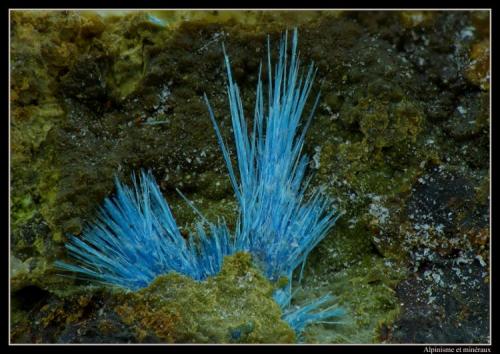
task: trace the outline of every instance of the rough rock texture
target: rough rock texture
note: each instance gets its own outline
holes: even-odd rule
[[[299,303],[331,290],[348,313],[341,323],[310,326],[303,337],[306,342],[362,343],[381,342],[485,342],[489,340],[489,45],[489,12],[480,12],[187,12],[117,13],[106,16],[90,12],[57,11],[45,12],[13,11],[11,18],[11,255],[12,340],[16,342],[115,342],[216,341],[285,342],[293,339],[285,327],[265,332],[271,318],[279,320],[266,289],[272,286],[251,270],[260,284],[239,323],[235,303],[211,299],[202,312],[203,321],[195,321],[188,299],[199,301],[205,294],[237,290],[218,279],[207,288],[174,274],[159,278],[151,287],[138,294],[121,295],[72,277],[61,277],[53,268],[53,260],[67,258],[64,245],[67,234],[79,234],[86,222],[91,222],[103,198],[113,192],[113,175],[127,181],[131,172],[144,168],[152,170],[182,229],[189,229],[196,217],[174,191],[178,187],[210,219],[223,216],[231,226],[235,219],[235,203],[222,157],[201,95],[206,92],[221,123],[222,133],[232,142],[221,45],[225,43],[249,118],[252,110],[259,63],[265,58],[267,33],[275,49],[282,30],[298,26],[300,55],[304,64],[313,60],[319,69],[314,91],[321,90],[321,101],[305,143],[315,186],[321,186],[345,213],[331,233],[310,255],[295,301]],[[230,263],[225,279],[237,279],[239,264]],[[213,317],[223,308],[229,311],[225,320]],[[114,302],[120,295],[125,302],[119,310]],[[139,305],[143,318],[131,316]],[[158,310],[166,317],[147,317]],[[164,319],[167,332],[157,329]],[[147,306],[140,301],[145,298],[151,299]]]
[[[250,254],[241,253],[226,257],[220,273],[201,282],[174,273],[158,277],[150,286],[134,293],[118,289],[86,288],[67,296],[51,296],[48,292],[33,286],[24,288],[14,294],[19,307],[31,321],[22,321],[14,327],[12,337],[15,342],[100,343],[173,343],[294,343],[296,334],[281,317],[281,310],[271,297],[275,287],[256,269],[252,267]]]

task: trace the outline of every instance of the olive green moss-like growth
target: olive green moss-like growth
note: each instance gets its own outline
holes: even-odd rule
[[[386,260],[376,255],[364,253],[361,259],[351,263],[349,267],[335,273],[331,277],[329,283],[320,288],[322,292],[328,290],[340,294],[338,303],[346,308],[351,317],[344,319],[343,324],[330,327],[313,326],[305,332],[305,343],[378,343],[385,340],[383,334],[386,330],[398,316],[400,312],[400,307],[395,296],[395,288],[398,283],[407,276],[406,271],[394,262]],[[305,288],[309,286],[306,281]]]
[[[198,282],[190,278],[173,273],[159,277],[148,287],[137,292],[123,295],[123,305],[116,306],[116,311],[120,314],[124,321],[134,327],[139,334],[153,332],[163,341],[169,342],[204,343],[229,343],[233,342],[250,343],[294,343],[295,333],[281,317],[281,310],[272,298],[274,287],[259,271],[252,267],[250,255],[245,253],[238,253],[231,256],[226,257],[221,271],[217,276],[209,277],[206,281]]]
[[[246,253],[237,253],[225,258],[222,270],[219,274],[200,282],[176,273],[160,276],[148,287],[136,292],[127,292],[120,288],[84,287],[73,287],[56,295],[42,289],[43,284],[24,288],[14,293],[11,339],[14,343],[38,342],[83,343],[295,343],[295,331],[281,318],[282,314],[278,305],[271,296],[277,285],[271,284],[252,264],[250,255]]]

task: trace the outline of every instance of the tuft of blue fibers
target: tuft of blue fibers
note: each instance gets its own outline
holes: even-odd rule
[[[224,256],[240,251],[248,251],[269,280],[274,281],[283,276],[288,278],[288,284],[275,292],[274,298],[283,310],[283,317],[299,335],[309,323],[319,322],[336,323],[332,318],[337,318],[345,312],[334,305],[323,310],[323,306],[335,300],[329,293],[302,306],[292,306],[292,274],[301,266],[300,279],[308,255],[334,225],[339,215],[328,199],[317,190],[307,197],[306,192],[310,179],[305,177],[309,159],[302,152],[306,132],[319,99],[319,94],[306,121],[301,122],[301,115],[310,92],[316,71],[312,63],[305,74],[299,74],[298,35],[295,29],[292,38],[291,55],[288,59],[287,32],[280,43],[278,64],[271,66],[270,44],[268,38],[268,83],[266,96],[261,78],[262,64],[259,69],[254,118],[250,133],[244,114],[238,88],[232,77],[229,58],[223,47],[228,79],[227,88],[236,150],[237,166],[233,167],[229,153],[206,95],[205,99],[226,164],[239,207],[236,229],[232,235],[224,222],[210,223],[188,202],[203,219],[197,224],[195,233],[184,239],[168,206],[151,174],[142,171],[139,181],[132,175],[133,187],[127,187],[116,179],[116,195],[106,199],[95,222],[84,229],[81,238],[71,237],[66,247],[76,264],[56,262],[57,267],[103,283],[135,290],[148,286],[156,276],[174,271],[200,281],[220,271]]]
[[[229,101],[237,160],[236,172],[231,161],[229,151],[225,143],[206,95],[205,99],[228,170],[230,179],[239,205],[239,216],[235,233],[235,248],[252,254],[268,278],[273,281],[284,275],[289,279],[288,285],[276,292],[274,297],[285,312],[284,317],[298,333],[309,323],[340,316],[344,311],[338,307],[313,313],[323,304],[334,300],[329,294],[297,310],[289,305],[292,297],[291,282],[293,272],[302,265],[301,275],[308,255],[327,234],[334,225],[339,215],[328,199],[316,189],[309,198],[305,195],[310,178],[304,179],[309,160],[302,152],[306,133],[319,100],[319,93],[306,121],[302,122],[301,117],[316,74],[313,63],[310,64],[306,73],[300,74],[299,56],[297,52],[298,34],[296,28],[293,33],[290,59],[287,54],[287,32],[280,43],[278,63],[274,67],[271,63],[271,51],[268,37],[268,76],[267,95],[265,95],[261,78],[262,64],[259,69],[254,116],[250,135],[238,88],[232,77],[229,58],[224,49],[224,54],[228,80],[227,92]]]
[[[208,235],[201,223],[196,224],[197,236],[190,235],[186,241],[182,236],[169,207],[151,173],[142,172],[140,182],[132,175],[133,189],[125,186],[115,178],[116,195],[105,199],[104,204],[100,209],[97,220],[83,230],[81,238],[72,236],[66,246],[76,264],[68,264],[58,260],[55,267],[77,273],[84,278],[93,279],[105,284],[114,285],[134,290],[146,287],[159,275],[174,271],[200,281],[220,271],[224,256],[234,253],[229,232],[225,224],[218,225],[208,224]]]

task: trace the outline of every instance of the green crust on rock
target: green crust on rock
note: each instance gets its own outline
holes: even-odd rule
[[[295,333],[281,318],[281,310],[272,298],[274,287],[261,273],[251,266],[251,260],[248,254],[238,253],[234,255],[226,257],[221,272],[201,283],[175,273],[159,277],[148,287],[135,293],[125,295],[125,304],[117,307],[117,311],[127,323],[132,325],[140,333],[146,333],[151,330],[164,342],[213,343],[229,343],[233,342],[254,343],[291,343],[295,341]]]

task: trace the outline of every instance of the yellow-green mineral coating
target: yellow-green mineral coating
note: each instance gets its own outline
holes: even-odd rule
[[[158,277],[150,286],[135,293],[130,293],[123,296],[123,304],[117,306],[116,310],[124,320],[138,331],[144,333],[152,331],[162,340],[166,342],[211,343],[229,343],[233,342],[256,343],[295,343],[295,333],[281,317],[281,310],[271,297],[275,287],[252,265],[250,255],[245,253],[238,253],[225,258],[222,270],[219,274],[199,283],[188,277],[177,274],[170,274]]]

